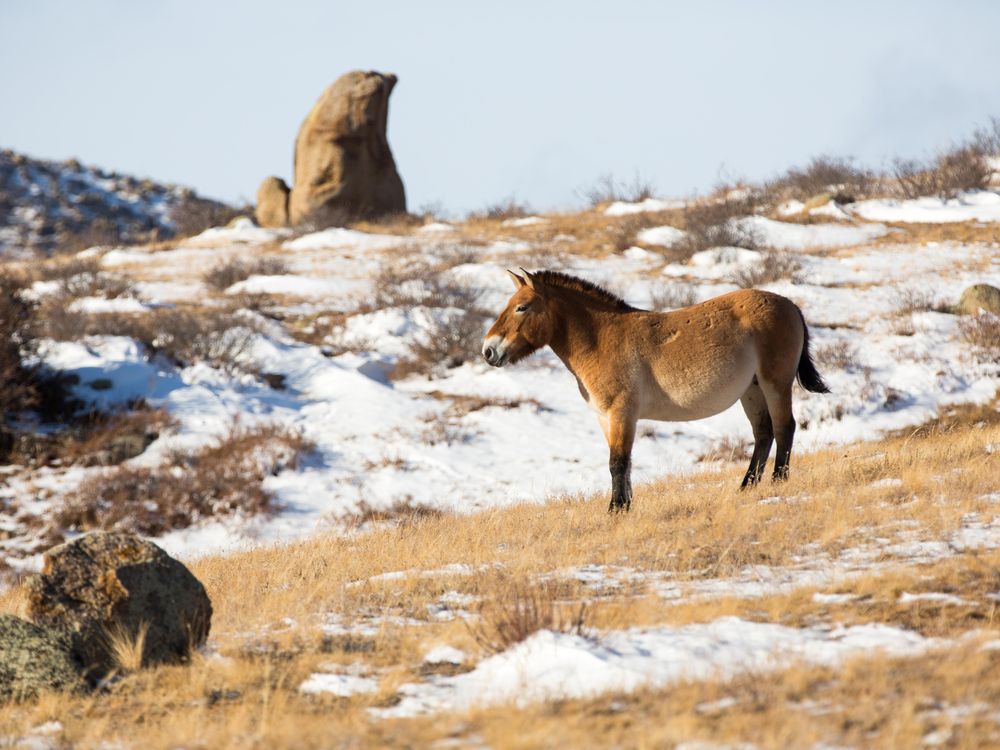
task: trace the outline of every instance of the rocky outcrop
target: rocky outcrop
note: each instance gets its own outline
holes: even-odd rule
[[[981,310],[1000,315],[1000,289],[988,284],[976,284],[963,291],[955,310],[957,314],[976,315]]]
[[[82,675],[82,665],[73,653],[70,639],[67,634],[54,629],[40,627],[10,615],[0,615],[0,702],[30,698],[41,692],[51,690],[70,690],[82,688],[85,684]]]
[[[283,227],[289,224],[288,206],[290,191],[285,181],[277,177],[272,176],[265,179],[257,191],[256,216],[257,224],[262,227]]]
[[[406,211],[405,192],[387,140],[388,100],[397,80],[394,75],[375,72],[353,71],[342,76],[325,90],[301,125],[295,144],[293,185],[287,196],[287,222],[294,225],[309,224],[320,227],[342,224],[349,219],[375,216]],[[258,219],[262,225],[271,226],[281,217],[280,198],[284,182],[270,176],[262,184],[258,193]]]
[[[37,625],[65,631],[71,638],[74,652],[91,678],[106,674],[116,667],[109,636],[120,633],[133,639],[146,630],[141,660],[143,666],[184,661],[192,649],[204,643],[209,632],[212,608],[204,588],[185,566],[155,545],[132,534],[120,532],[94,532],[52,549],[45,555],[42,573],[26,580],[29,619]]]

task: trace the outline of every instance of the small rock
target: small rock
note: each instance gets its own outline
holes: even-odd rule
[[[67,633],[53,629],[40,627],[11,615],[0,615],[0,702],[30,698],[45,690],[71,690],[83,688],[82,665],[73,654],[71,640]]]
[[[977,315],[981,309],[994,314],[1000,314],[1000,289],[988,284],[976,284],[965,289],[962,293],[954,312],[959,314],[970,315]]]
[[[108,642],[108,633],[120,632],[134,636],[147,627],[142,658],[142,665],[185,661],[192,649],[204,644],[209,632],[212,608],[205,589],[186,567],[155,545],[133,534],[121,532],[94,532],[49,550],[45,555],[42,573],[26,580],[29,618],[36,624],[65,630],[71,634],[75,651],[93,679],[102,677],[116,667]]]

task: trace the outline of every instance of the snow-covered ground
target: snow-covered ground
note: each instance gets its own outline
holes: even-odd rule
[[[202,364],[178,370],[128,339],[105,337],[47,344],[40,355],[49,366],[79,376],[78,395],[106,406],[140,396],[172,413],[180,427],[157,440],[135,463],[153,465],[174,449],[190,450],[223,434],[237,417],[243,425],[274,421],[298,430],[317,445],[314,457],[265,481],[285,509],[273,517],[215,521],[171,533],[159,540],[170,552],[188,557],[261,541],[294,539],[337,524],[337,518],[358,508],[421,504],[458,512],[563,494],[608,490],[607,448],[595,418],[580,398],[573,378],[547,349],[519,365],[498,370],[473,361],[432,378],[417,376],[393,383],[385,373],[448,312],[423,306],[370,309],[374,278],[383,260],[397,262],[400,248],[433,261],[457,257],[446,276],[482,291],[482,305],[499,312],[512,290],[505,269],[527,264],[544,248],[513,239],[466,247],[445,226],[403,237],[332,228],[292,239],[285,233],[239,222],[227,229],[212,229],[174,249],[122,248],[99,252],[103,267],[136,276],[141,300],[79,300],[79,310],[131,310],[211,298],[200,274],[223,260],[278,250],[290,272],[276,276],[251,276],[226,292],[278,294],[287,312],[304,316],[358,309],[338,331],[341,354],[296,340],[283,327],[262,318],[243,362],[245,371],[283,375],[285,388],[277,391],[252,375],[229,375]],[[955,316],[928,310],[900,312],[903,295],[921,295],[935,304],[954,303],[964,287],[974,283],[1000,283],[1000,253],[995,244],[895,244],[881,223],[797,224],[750,216],[742,220],[763,236],[766,245],[788,251],[799,260],[795,278],[764,285],[797,301],[811,327],[813,352],[833,394],[796,393],[797,450],[852,441],[925,421],[946,404],[990,401],[1000,384],[996,367],[977,361],[957,338]],[[763,261],[762,252],[722,247],[697,254],[689,263],[666,263],[658,253],[637,247],[606,258],[565,256],[559,269],[610,286],[635,305],[648,306],[673,284],[689,284],[699,301],[736,288],[734,275]],[[721,441],[750,442],[750,428],[738,404],[721,415],[694,423],[643,423],[633,457],[636,483],[691,469]],[[93,469],[46,472],[54,501]],[[0,496],[23,495],[44,473],[9,478]],[[879,221],[908,221],[926,208],[903,201],[892,216],[871,215]],[[673,227],[646,229],[643,242],[667,245],[680,235]],[[663,208],[646,202],[609,207],[611,215]],[[965,200],[989,207],[992,193]],[[463,408],[463,396],[480,400]],[[871,214],[863,203],[854,215]]]

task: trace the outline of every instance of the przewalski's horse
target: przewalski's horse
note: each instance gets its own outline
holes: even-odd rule
[[[658,313],[637,309],[592,283],[559,272],[547,271],[529,273],[521,269],[523,276],[509,271],[517,290],[487,334],[482,351],[487,363],[499,367],[512,364],[548,344],[576,378],[581,395],[595,410],[609,445],[612,494],[609,511],[627,511],[631,505],[630,458],[638,419],[685,422],[718,414],[739,400],[751,424],[756,445],[741,487],[751,486],[761,479],[774,440],[778,441],[773,480],[786,479],[796,424],[792,412],[792,385],[796,377],[805,389],[819,393],[830,392],[810,359],[807,328],[800,309],[787,298],[761,290],[739,290],[672,312]]]

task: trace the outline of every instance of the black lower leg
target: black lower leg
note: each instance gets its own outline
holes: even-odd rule
[[[789,469],[789,464],[795,430],[796,426],[794,420],[790,420],[788,424],[777,433],[777,447],[774,470],[772,477],[773,481],[782,481],[788,479]]]
[[[609,465],[612,481],[612,492],[609,512],[624,512],[630,509],[632,494],[632,489],[630,479],[630,456],[612,456]]]

